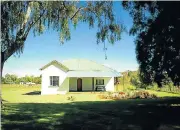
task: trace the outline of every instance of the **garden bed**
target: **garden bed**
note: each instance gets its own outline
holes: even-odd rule
[[[101,99],[117,99],[115,100],[120,99],[152,99],[157,98],[157,95],[149,93],[148,91],[131,91],[127,92],[110,92],[102,94],[100,94],[97,96]]]

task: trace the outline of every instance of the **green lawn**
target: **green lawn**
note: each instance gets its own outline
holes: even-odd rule
[[[3,85],[2,88],[2,98],[8,102],[11,103],[68,103],[72,101],[67,100],[67,96],[68,97],[72,96],[75,97],[75,101],[105,101],[103,100],[98,98],[97,95],[100,93],[82,92],[72,92],[65,95],[40,95],[40,85],[38,86],[31,87],[25,86],[27,87],[20,85]]]
[[[162,98],[150,100],[146,99],[137,100],[137,99],[113,101],[114,100],[104,100],[97,98],[98,93],[71,93],[64,95],[51,95],[43,96],[39,95],[40,87],[38,86],[34,87],[10,86],[2,86],[2,96],[5,103],[4,109],[2,111],[2,129],[6,130],[10,130],[14,129],[19,130],[62,130],[93,130],[97,129],[106,130],[132,130],[154,130],[159,129],[163,130],[180,129],[180,98],[176,97],[172,98],[169,97],[176,96],[180,95],[176,95],[167,93],[157,93],[160,97],[165,97],[167,98]],[[70,96],[75,97],[75,101],[70,101],[66,99]],[[150,91],[153,93],[155,91]]]
[[[150,90],[145,90],[148,91],[150,93],[154,93],[155,94],[159,97],[180,97],[180,94],[171,93],[167,92],[162,92]]]

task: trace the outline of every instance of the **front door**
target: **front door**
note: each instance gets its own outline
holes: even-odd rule
[[[82,80],[83,79],[79,78],[77,80],[77,91],[82,91]]]

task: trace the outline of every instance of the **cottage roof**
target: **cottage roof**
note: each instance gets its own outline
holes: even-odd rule
[[[42,70],[49,66],[53,64],[62,69],[68,72],[67,75],[69,77],[116,77],[120,76],[120,73],[113,69],[104,65],[100,64],[90,60],[84,59],[69,59],[71,60],[66,60],[61,62],[55,61],[55,60],[49,63],[40,69],[41,70]]]

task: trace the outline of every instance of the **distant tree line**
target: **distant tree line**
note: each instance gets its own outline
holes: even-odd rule
[[[17,75],[13,74],[6,74],[3,78],[2,76],[1,83],[4,84],[20,84],[22,81],[23,83],[32,82],[37,84],[41,84],[41,76],[32,76],[34,75],[29,76],[27,75],[23,77],[18,77]]]
[[[161,91],[176,92],[180,93],[180,86],[174,86],[174,85],[171,79],[167,76],[165,76],[166,78],[161,82],[162,86],[160,88],[159,85],[155,82],[154,82],[148,85],[143,83],[142,78],[141,80],[140,72],[139,70],[135,71],[128,71],[130,70],[123,72],[120,73],[124,76],[122,76],[118,79],[119,81],[119,86],[125,89],[149,89]]]

